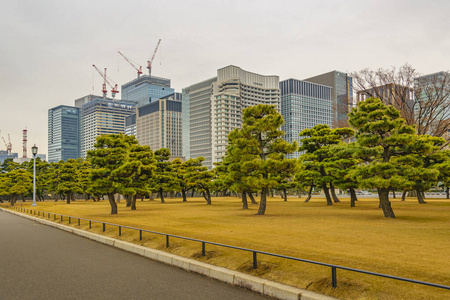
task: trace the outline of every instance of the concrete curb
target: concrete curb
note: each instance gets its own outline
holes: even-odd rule
[[[185,258],[162,251],[149,248],[113,238],[75,228],[32,216],[13,211],[8,209],[0,208],[1,211],[7,212],[33,220],[39,223],[61,229],[86,238],[105,244],[155,260],[163,263],[175,266],[188,271],[204,275],[229,284],[245,288],[261,294],[279,299],[294,300],[332,300],[336,298],[305,290],[274,282],[231,270],[211,265],[191,259]]]

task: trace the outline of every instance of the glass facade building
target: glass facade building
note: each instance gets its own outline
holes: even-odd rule
[[[144,75],[140,77],[129,82],[121,86],[122,92],[122,100],[131,101],[136,101],[138,107],[154,102],[164,97],[174,93],[174,89],[170,88],[170,79],[161,78],[147,75]]]
[[[80,134],[81,128],[80,109],[76,107],[66,106],[62,105],[48,110],[48,162],[59,162],[60,160],[75,159],[80,157]]]
[[[299,133],[305,129],[311,128],[318,124],[324,124],[332,126],[332,115],[333,111],[331,98],[332,88],[327,86],[294,79],[290,79],[280,82],[281,100],[281,113],[284,119],[284,123],[282,129],[285,133],[284,139],[291,144],[294,140],[300,142]],[[298,158],[301,152],[296,152],[286,156],[289,158]]]
[[[331,97],[333,108],[333,113],[332,128],[348,127],[348,114],[354,105],[353,94],[353,79],[346,73],[337,71],[334,71],[316,76],[309,78],[303,80],[305,81],[323,85],[328,86],[332,88],[331,93]]]
[[[183,155],[186,159],[202,157],[205,158],[204,165],[212,169],[212,159],[211,122],[211,103],[212,87],[213,83],[217,81],[217,77],[215,77],[187,87],[182,90],[182,129]]]

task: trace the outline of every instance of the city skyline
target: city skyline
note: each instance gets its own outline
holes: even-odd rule
[[[6,2],[0,14],[0,23],[3,29],[0,53],[0,89],[2,96],[0,115],[0,134],[6,138],[10,134],[14,152],[22,153],[22,130],[28,128],[28,147],[37,144],[40,153],[47,154],[47,123],[48,109],[61,105],[74,106],[74,100],[89,94],[101,95],[102,80],[91,66],[108,67],[108,76],[120,86],[136,78],[136,71],[116,51],[121,52],[144,67],[154,51],[158,38],[162,40],[153,64],[152,75],[171,79],[173,88],[178,92],[191,85],[214,76],[217,69],[230,65],[235,65],[259,74],[280,76],[280,81],[292,78],[304,79],[335,70],[349,73],[366,68],[399,67],[408,61],[422,75],[449,70],[450,39],[446,34],[450,26],[450,22],[446,17],[450,4],[445,1],[434,1],[427,3],[416,1],[364,1],[316,1],[312,3],[301,1],[284,1],[273,3],[268,1],[224,2],[207,1],[151,3],[140,1],[77,2],[70,4],[55,1],[29,2]],[[115,98],[122,99],[120,92]],[[0,149],[6,150],[2,142]]]

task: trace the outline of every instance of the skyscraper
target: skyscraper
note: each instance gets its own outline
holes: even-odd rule
[[[57,162],[61,160],[75,159],[80,157],[80,132],[81,128],[80,123],[80,109],[76,107],[62,105],[55,107],[48,110],[48,162]]]
[[[170,79],[163,78],[145,75],[131,81],[123,85],[122,86],[122,100],[131,101],[136,101],[138,107],[145,105],[158,100],[163,97],[174,93],[174,89],[170,88]]]
[[[125,127],[125,117],[135,113],[136,106],[135,102],[129,101],[98,98],[82,105],[81,110],[81,157],[86,158],[87,152],[89,150],[94,149],[94,145],[98,136],[105,134],[117,134],[124,133]]]
[[[182,157],[182,148],[181,129],[182,123],[181,119],[182,115],[181,93],[175,93],[148,104],[137,108],[136,121],[136,135],[138,142],[142,145],[148,145],[151,149],[155,151],[161,148],[168,148],[172,156]]]
[[[212,146],[211,135],[211,106],[212,84],[217,81],[217,77],[215,77],[187,87],[182,90],[182,130],[183,156],[187,159],[191,158],[204,157],[205,159],[204,164],[211,168],[212,164],[212,155],[211,150]]]
[[[285,133],[284,139],[291,144],[294,141],[300,141],[299,133],[305,129],[311,128],[318,124],[325,124],[332,127],[332,109],[331,92],[332,88],[327,86],[294,79],[289,79],[280,82],[281,100],[281,113],[285,122],[281,128]],[[287,155],[288,158],[299,157],[300,153],[297,152]]]
[[[332,71],[320,75],[305,79],[304,81],[323,85],[328,86],[332,88],[331,97],[333,108],[332,107],[333,113],[332,128],[344,127],[348,127],[348,119],[347,115],[350,111],[353,106],[353,79],[347,74],[342,72],[336,71]]]
[[[242,127],[242,110],[247,107],[259,104],[273,105],[279,110],[280,102],[279,77],[262,75],[246,71],[236,66],[231,65],[217,70],[218,76],[183,89],[183,146],[190,147],[184,151],[186,158],[205,157],[204,165],[212,168],[214,162],[220,162],[226,151],[228,133],[235,128]]]
[[[436,73],[425,75],[415,78],[414,82],[415,96],[415,104],[414,108],[415,122],[419,134],[430,134],[434,136],[440,136],[444,138],[448,141],[450,140],[450,73],[441,71]]]

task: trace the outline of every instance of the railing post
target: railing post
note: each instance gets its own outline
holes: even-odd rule
[[[202,242],[202,256],[205,256],[205,242]]]
[[[166,248],[170,247],[169,246],[169,235],[166,235]]]
[[[61,214],[61,223],[63,220],[63,216]]]
[[[142,230],[139,230],[140,234],[140,240],[142,240]]]
[[[56,220],[56,214],[54,214],[54,220]]]
[[[253,254],[253,268],[256,269],[257,269],[257,252],[254,251]]]
[[[119,236],[121,236],[121,226],[119,226]]]
[[[91,219],[89,222],[89,227],[91,230]]]
[[[71,217],[69,217],[69,224],[71,224]]]
[[[103,232],[105,232],[105,223],[103,223]]]
[[[80,226],[80,219],[78,217],[78,226]]]
[[[336,267],[332,267],[332,285],[333,289],[336,289],[337,287],[337,280]]]

